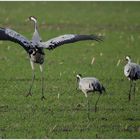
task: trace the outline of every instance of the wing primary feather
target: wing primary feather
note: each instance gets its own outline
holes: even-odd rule
[[[20,34],[16,32],[15,31],[8,28],[1,28],[0,26],[0,40],[5,40],[14,42],[19,44],[28,52],[30,48],[31,44],[31,42],[26,38]]]

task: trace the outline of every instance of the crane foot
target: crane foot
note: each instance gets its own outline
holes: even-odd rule
[[[42,101],[46,99],[45,96],[42,96],[41,99]]]
[[[30,91],[26,96],[26,97],[31,96],[32,96],[32,93]]]

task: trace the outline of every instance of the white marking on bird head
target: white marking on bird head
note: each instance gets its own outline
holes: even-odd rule
[[[78,80],[80,80],[82,76],[81,74],[77,74],[76,76]]]
[[[35,21],[33,22],[37,23],[37,18],[33,17],[35,16],[31,16],[30,15],[29,20]]]
[[[131,60],[130,56],[126,56],[125,58],[127,62],[131,62]]]

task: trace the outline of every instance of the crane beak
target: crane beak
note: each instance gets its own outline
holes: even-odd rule
[[[31,20],[28,18],[24,20],[26,21],[24,22],[29,22]]]
[[[26,20],[29,22],[30,21],[32,21],[31,17],[33,16],[29,16]]]

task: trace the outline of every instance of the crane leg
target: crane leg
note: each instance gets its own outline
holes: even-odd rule
[[[46,99],[44,95],[44,78],[43,69],[43,65],[40,65],[41,77],[41,89],[42,95],[41,100]]]
[[[87,96],[87,115],[88,121],[90,118],[90,106],[89,101]]]
[[[35,77],[34,68],[34,63],[31,61],[30,60],[32,71],[32,79],[28,93],[26,96],[27,98],[30,94],[31,97],[32,95],[31,91],[32,89]]]
[[[90,111],[90,107],[89,100],[87,94],[85,90],[82,90],[85,95],[85,96],[87,100],[87,117],[89,121],[90,117],[90,113],[89,115]]]
[[[133,92],[134,96],[134,100],[135,98],[135,94],[136,86],[136,82],[134,82]]]
[[[131,98],[131,90],[133,85],[133,81],[130,80],[130,87],[128,99],[130,102]]]
[[[83,93],[84,93],[86,98],[88,97],[86,91],[82,89]]]
[[[99,94],[99,96],[95,104],[95,112],[97,112],[97,104],[100,98],[101,94]]]

